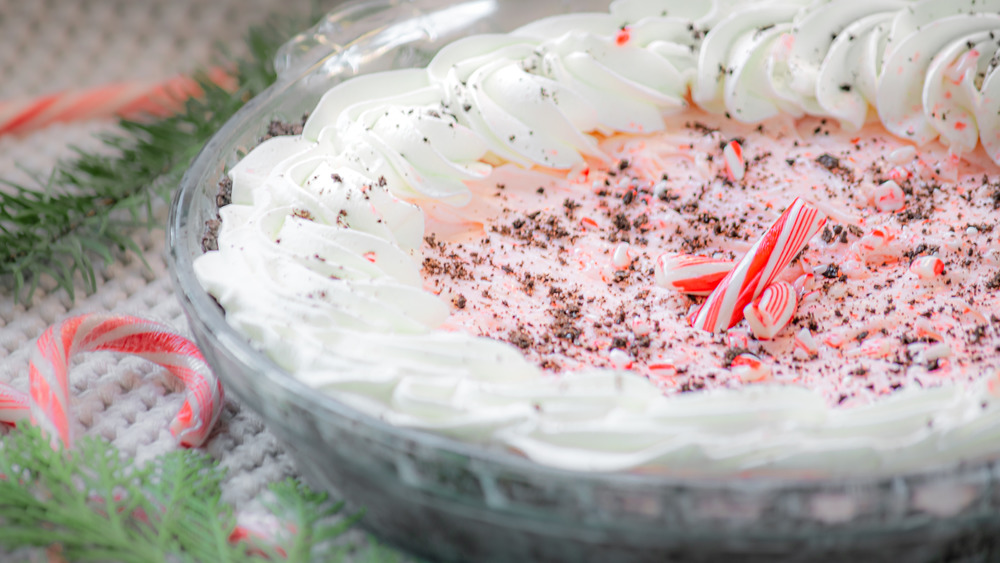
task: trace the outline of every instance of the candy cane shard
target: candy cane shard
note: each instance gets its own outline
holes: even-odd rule
[[[655,283],[661,287],[675,290],[692,295],[709,295],[733,268],[734,262],[730,260],[712,258],[707,256],[683,254],[668,254],[660,255],[656,260],[654,268]]]
[[[689,319],[693,327],[714,332],[730,328],[743,318],[743,309],[764,291],[822,227],[827,218],[814,206],[797,197],[788,208],[754,245],[712,292],[701,306]]]
[[[942,260],[935,255],[929,255],[916,258],[911,263],[909,270],[921,279],[928,280],[941,276],[944,272],[944,264]]]
[[[746,168],[742,148],[739,142],[734,140],[726,144],[723,150],[724,159],[728,178],[734,182],[741,181],[744,177]]]
[[[29,417],[29,395],[5,384],[0,384],[0,423],[11,425],[16,425],[21,421]]]
[[[770,340],[790,322],[793,316],[797,305],[795,288],[787,282],[779,281],[767,287],[759,297],[745,307],[743,313],[755,337],[760,340]]]
[[[810,272],[798,276],[793,284],[797,295],[801,297],[813,289],[815,285],[815,275]]]
[[[796,334],[794,338],[795,347],[803,349],[807,354],[816,354],[819,350],[819,346],[811,332],[808,328],[801,328]]]
[[[874,195],[875,205],[878,210],[884,212],[893,212],[901,210],[905,207],[905,194],[900,186],[894,180],[887,180],[875,188]]]
[[[731,348],[747,348],[749,345],[749,336],[747,330],[734,329],[727,332],[725,336],[726,345]]]
[[[735,357],[730,364],[730,370],[744,382],[748,383],[765,381],[770,379],[772,371],[768,365],[761,361],[759,357],[751,353],[742,353]]]
[[[132,354],[157,363],[186,384],[186,398],[170,429],[182,445],[192,447],[204,442],[218,418],[223,405],[223,389],[193,342],[174,333],[166,325],[130,316],[90,314],[68,319],[49,328],[40,336],[29,366],[30,390],[29,408],[32,422],[40,426],[55,444],[61,441],[67,448],[73,444],[69,413],[68,366],[74,354],[93,351],[111,351]]]

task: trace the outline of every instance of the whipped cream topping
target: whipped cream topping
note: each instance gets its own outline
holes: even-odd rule
[[[333,87],[321,100],[299,137],[266,140],[231,170],[234,203],[220,209],[219,249],[195,260],[196,275],[226,311],[227,320],[291,373],[345,402],[395,424],[431,429],[474,442],[501,444],[541,463],[580,470],[658,469],[684,472],[780,471],[839,474],[893,471],[995,451],[1000,437],[1000,371],[994,356],[964,367],[965,380],[925,390],[910,388],[861,406],[838,408],[819,392],[792,385],[768,385],[667,396],[649,375],[620,366],[588,367],[556,377],[527,359],[516,346],[476,333],[474,325],[455,326],[450,297],[425,290],[426,223],[441,237],[459,240],[498,212],[497,203],[477,196],[471,185],[494,182],[497,169],[511,166],[573,178],[589,167],[609,169],[619,160],[599,139],[622,134],[645,135],[667,132],[667,116],[684,112],[690,100],[703,110],[747,124],[806,115],[837,120],[844,131],[858,130],[876,116],[889,132],[921,145],[939,139],[953,158],[976,158],[979,145],[994,163],[976,161],[979,170],[1000,161],[1000,80],[996,62],[1000,29],[995,2],[897,1],[706,3],[625,0],[613,3],[608,14],[574,14],[541,20],[508,34],[469,37],[442,49],[427,67],[362,76]],[[828,215],[846,224],[864,223],[857,213],[830,208]],[[704,153],[685,156],[692,167],[710,173],[712,165]],[[935,172],[938,182],[956,168],[945,165]]]

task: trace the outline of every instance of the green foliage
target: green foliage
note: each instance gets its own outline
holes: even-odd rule
[[[193,450],[176,450],[138,467],[107,442],[84,437],[73,451],[54,450],[36,427],[10,432],[0,450],[0,546],[10,549],[30,547],[53,548],[69,561],[155,562],[160,561],[294,561],[327,560],[334,552],[331,545],[357,518],[340,516],[342,506],[292,480],[272,485],[265,505],[287,532],[275,537],[283,552],[263,541],[232,543],[228,539],[237,522],[231,507],[221,501],[222,470],[206,455]]]
[[[120,120],[121,134],[102,136],[103,143],[111,150],[112,156],[78,151],[74,159],[59,163],[47,178],[36,177],[28,184],[0,181],[0,278],[14,285],[16,299],[29,300],[37,288],[40,275],[47,274],[73,298],[76,276],[80,275],[88,292],[96,289],[96,266],[114,261],[114,253],[129,250],[142,255],[131,235],[133,229],[155,227],[150,210],[155,198],[168,199],[195,155],[215,131],[248,100],[274,82],[273,56],[292,29],[307,27],[308,21],[282,22],[251,30],[247,39],[249,55],[235,65],[234,75],[239,85],[237,92],[229,92],[202,75],[195,77],[204,91],[204,96],[186,101],[183,111],[171,117],[154,121]]]

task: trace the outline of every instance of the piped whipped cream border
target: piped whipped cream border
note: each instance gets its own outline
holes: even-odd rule
[[[573,14],[540,20],[508,34],[467,37],[442,49],[427,67],[361,76],[330,89],[311,115],[301,136],[274,138],[260,145],[231,170],[234,203],[221,209],[220,248],[195,260],[196,277],[226,310],[227,321],[298,378],[356,408],[394,424],[436,431],[476,443],[499,443],[545,465],[584,471],[653,470],[723,474],[756,470],[838,475],[891,472],[1000,452],[1000,370],[986,365],[977,384],[904,391],[866,407],[831,409],[817,393],[800,387],[768,385],[667,397],[645,379],[627,372],[593,369],[558,378],[545,375],[507,343],[438,329],[450,311],[442,300],[423,290],[420,272],[424,217],[416,202],[431,200],[461,205],[470,197],[464,181],[485,178],[499,162],[570,170],[586,157],[605,158],[590,133],[649,133],[664,129],[662,116],[686,110],[688,95],[702,109],[753,124],[780,114],[830,116],[849,129],[859,128],[873,110],[889,132],[922,143],[938,139],[957,154],[982,146],[994,162],[1000,162],[1000,76],[996,63],[1000,26],[1000,1],[843,0],[836,2],[699,2],[620,0],[605,14]]]

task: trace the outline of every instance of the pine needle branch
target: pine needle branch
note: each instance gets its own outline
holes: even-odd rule
[[[267,495],[266,509],[282,529],[270,541],[233,543],[229,540],[237,521],[232,508],[222,501],[221,488],[224,472],[209,456],[192,450],[172,451],[138,467],[106,441],[90,438],[80,440],[75,451],[54,450],[36,427],[11,431],[0,448],[0,545],[12,550],[28,547],[53,548],[70,561],[119,561],[124,563],[166,561],[291,561],[336,560],[332,542],[357,520],[357,516],[340,517],[342,506],[292,480],[273,485]]]
[[[202,97],[188,99],[180,113],[157,121],[119,120],[120,134],[105,134],[100,139],[111,155],[77,149],[75,157],[58,163],[51,175],[21,184],[0,179],[0,280],[13,285],[15,300],[30,300],[38,286],[40,275],[49,275],[72,299],[79,280],[89,293],[97,289],[97,267],[112,263],[120,253],[131,251],[141,256],[141,250],[131,236],[134,230],[159,227],[151,212],[156,199],[168,201],[184,170],[205,143],[243,104],[274,81],[273,56],[293,29],[308,26],[309,21],[275,22],[251,30],[246,40],[249,55],[232,66],[239,89],[230,93],[201,73],[194,78],[203,90]]]

